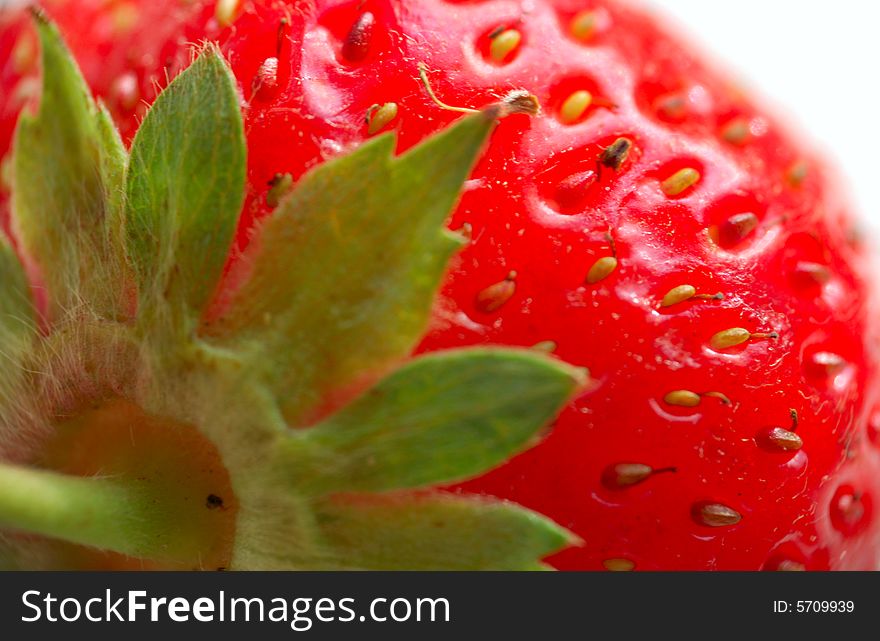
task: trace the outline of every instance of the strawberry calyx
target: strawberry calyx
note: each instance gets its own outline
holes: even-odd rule
[[[0,344],[8,374],[0,384],[0,564],[13,567],[86,567],[96,548],[148,566],[250,569],[538,569],[544,556],[572,542],[571,534],[538,514],[504,501],[439,492],[433,487],[477,476],[528,447],[583,382],[584,373],[534,350],[467,349],[408,358],[424,329],[448,260],[464,241],[443,225],[498,118],[513,111],[497,105],[466,117],[401,156],[393,157],[394,137],[383,133],[349,154],[322,164],[276,196],[277,205],[227,279],[224,272],[244,197],[246,155],[238,87],[217,49],[209,44],[154,102],[127,153],[102,106],[95,103],[54,26],[35,12],[43,54],[43,91],[39,111],[22,116],[15,140],[12,207],[26,271],[7,242],[0,243]],[[34,305],[30,282],[39,282],[47,304]]]

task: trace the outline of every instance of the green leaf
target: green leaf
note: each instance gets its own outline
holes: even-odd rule
[[[480,113],[464,118],[401,156],[392,158],[394,141],[391,135],[379,136],[348,155],[325,163],[304,176],[259,232],[248,257],[250,278],[235,295],[223,319],[203,331],[227,344],[255,351],[270,385],[283,401],[284,414],[293,423],[301,423],[331,390],[343,389],[365,375],[381,374],[389,365],[409,353],[425,328],[433,300],[450,257],[461,242],[444,229],[444,223],[494,123],[491,114]]]
[[[119,243],[121,181],[125,162],[125,152],[106,112],[95,104],[75,63],[54,26],[38,12],[33,13],[42,48],[43,84],[40,106],[36,115],[22,114],[14,143],[13,179],[13,207],[23,245],[39,266],[49,294],[49,318],[56,319],[64,313],[85,303],[104,317],[118,317],[124,313],[124,262]]]
[[[573,536],[547,518],[510,503],[479,498],[434,493],[418,495],[339,495],[316,505],[316,518],[320,531],[337,556],[327,564],[357,569],[382,570],[524,570],[546,569],[537,560],[572,543]]]
[[[316,426],[293,433],[284,444],[284,459],[300,491],[312,495],[341,491],[379,491],[420,487],[465,479],[487,471],[527,447],[541,428],[556,415],[580,382],[579,370],[529,351],[474,349],[440,352],[411,361],[343,409]]]
[[[165,315],[191,327],[214,290],[229,252],[243,201],[246,166],[246,150],[236,82],[216,47],[208,45],[201,55],[160,94],[141,125],[133,142],[126,186],[127,247],[139,286],[139,314],[141,321],[148,324]]]
[[[10,335],[32,334],[35,324],[35,314],[32,302],[30,290],[23,268],[15,252],[5,239],[0,238],[0,334],[4,339],[0,343],[6,343]]]

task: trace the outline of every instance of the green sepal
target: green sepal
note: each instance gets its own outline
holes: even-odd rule
[[[338,491],[363,492],[415,488],[462,480],[489,470],[530,445],[540,429],[562,408],[582,379],[579,370],[541,355],[525,351],[474,348],[430,354],[410,361],[350,404],[314,427],[292,433],[284,444],[282,456],[300,493],[315,495]]]
[[[37,18],[44,51],[44,98],[36,117],[24,116],[17,140],[14,190],[26,251],[43,270],[51,296],[49,332],[0,343],[10,369],[0,385],[0,445],[30,461],[32,437],[83,401],[119,395],[153,416],[198,428],[218,450],[238,504],[230,568],[545,569],[540,559],[573,540],[560,528],[534,513],[496,499],[388,492],[455,481],[483,473],[530,445],[579,384],[580,371],[535,353],[486,349],[441,353],[412,360],[382,381],[381,377],[407,357],[425,328],[447,261],[462,242],[443,225],[500,110],[470,115],[397,158],[392,135],[382,136],[306,175],[261,228],[243,263],[250,277],[228,302],[215,325],[196,327],[215,290],[232,242],[245,187],[245,149],[239,98],[233,76],[212,44],[160,95],[137,134],[130,163],[107,112],[94,103],[53,26]],[[172,474],[79,477],[8,463],[0,464],[0,527],[155,560],[201,561],[201,535],[215,532],[198,517],[218,513],[179,489]],[[27,318],[32,312],[26,281],[12,251],[0,248],[0,294],[21,293],[0,301],[6,319]],[[312,427],[317,411],[376,380],[381,380],[348,405]],[[24,542],[0,536],[0,565],[26,558]],[[138,286],[138,325],[129,322],[130,286]]]
[[[386,570],[526,570],[547,569],[538,560],[574,542],[572,535],[545,517],[510,503],[478,497],[432,493],[428,494],[354,495],[339,495],[323,501],[315,507],[317,525],[328,545],[338,556],[340,566],[350,569]],[[327,564],[333,566],[337,561],[332,557]]]
[[[300,423],[333,390],[343,389],[371,374],[378,374],[409,353],[425,329],[432,304],[450,256],[459,248],[462,240],[444,229],[445,220],[458,198],[464,182],[494,124],[492,114],[479,113],[464,118],[401,156],[393,157],[394,137],[390,134],[377,137],[346,156],[326,162],[304,176],[258,232],[246,259],[251,277],[235,295],[223,318],[203,331],[235,348],[251,351],[270,387],[282,400],[284,415],[294,424]]]
[[[84,306],[100,316],[113,319],[125,314],[125,282],[121,246],[119,242],[121,182],[125,164],[125,150],[106,111],[96,105],[70,53],[62,41],[56,27],[37,11],[33,11],[42,50],[43,84],[40,105],[36,115],[22,114],[15,137],[13,168],[13,209],[24,248],[38,265],[48,291],[49,319],[53,320]]]
[[[139,128],[132,145],[126,183],[126,226],[128,254],[139,286],[139,319],[142,325],[173,326],[188,335],[206,303],[213,294],[229,253],[243,201],[246,169],[246,149],[236,81],[216,47],[208,44],[197,59],[170,83],[158,97]]]
[[[9,341],[9,337],[32,333],[35,325],[35,314],[28,282],[23,268],[15,252],[6,240],[0,236],[0,336],[5,344]]]

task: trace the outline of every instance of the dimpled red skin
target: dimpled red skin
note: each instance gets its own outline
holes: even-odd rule
[[[89,81],[131,137],[142,108],[126,109],[112,101],[114,81],[129,69],[138,75],[142,100],[152,100],[154,80],[164,85],[166,57],[173,75],[189,54],[181,43],[217,37],[242,87],[249,152],[249,192],[237,245],[245,246],[254,221],[266,215],[267,182],[279,171],[296,175],[368,139],[365,115],[370,105],[397,102],[399,116],[385,128],[397,130],[402,151],[460,116],[435,106],[417,79],[417,63],[426,63],[435,92],[449,104],[481,107],[514,87],[532,91],[545,108],[539,117],[513,116],[501,123],[450,221],[451,229],[471,225],[471,241],[454,261],[420,352],[485,343],[528,346],[552,339],[559,359],[590,368],[594,383],[564,411],[543,443],[461,488],[505,497],[546,514],[582,537],[584,542],[549,559],[558,568],[599,570],[608,559],[627,559],[638,569],[872,569],[880,566],[880,442],[878,438],[877,317],[867,251],[856,237],[846,204],[820,161],[648,16],[610,2],[538,1],[525,14],[517,1],[244,2],[234,26],[222,30],[213,19],[213,5],[153,0],[133,3],[141,13],[128,38],[95,32],[101,2],[50,4]],[[555,186],[572,174],[594,169],[601,150],[620,136],[633,140],[633,148],[618,171],[606,167],[579,203],[562,211],[553,201]],[[287,17],[290,43],[280,55],[278,92],[254,92],[253,79],[265,58],[276,55],[280,18]],[[758,227],[736,247],[721,248],[707,230],[745,211],[758,215]],[[375,27],[364,59],[353,64],[340,54],[349,30],[364,10],[374,13]],[[668,470],[622,489],[610,489],[601,481],[607,467],[623,461]],[[513,56],[500,65],[486,59],[486,36],[498,26],[520,29],[524,38]],[[756,435],[770,426],[791,429],[790,408],[797,411],[801,450],[775,452],[756,443]],[[562,124],[558,106],[571,91],[587,87],[597,98],[581,123]],[[477,309],[477,295],[515,270],[516,292],[493,313]],[[732,327],[779,335],[724,350],[710,348],[712,335]],[[710,528],[693,511],[704,502],[726,506],[742,515],[736,524]],[[684,166],[698,169],[702,180],[678,196],[666,196],[659,183]],[[569,36],[571,16],[590,6],[596,10],[597,33],[586,43]],[[724,293],[724,300],[689,300],[664,308],[659,303],[667,291],[684,283],[705,294]],[[663,397],[672,390],[724,393],[732,403],[705,396],[697,407],[670,406]],[[618,268],[593,285],[584,280],[594,262],[616,250]],[[746,139],[729,142],[723,135],[731,121],[748,123]],[[842,357],[838,368],[817,366],[813,355],[824,351]],[[802,182],[791,179],[792,168],[806,159],[809,169]],[[662,106],[676,95],[684,99],[677,111]]]

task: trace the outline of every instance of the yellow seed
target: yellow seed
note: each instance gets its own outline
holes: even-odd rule
[[[586,280],[589,284],[594,284],[604,279],[612,273],[617,268],[618,262],[616,258],[612,256],[606,256],[601,258],[600,258],[593,264],[588,273]]]
[[[492,38],[490,45],[490,58],[496,62],[501,62],[515,49],[519,46],[523,35],[516,29],[506,29]]]
[[[587,41],[591,39],[595,33],[596,23],[596,15],[594,11],[586,10],[575,15],[570,24],[570,31],[573,36],[579,40],[583,41]]]
[[[736,145],[740,145],[744,143],[748,137],[749,133],[749,122],[744,118],[735,118],[723,127],[721,134],[723,139],[727,142]]]
[[[667,404],[672,405],[686,407],[694,407],[700,404],[701,400],[700,395],[688,390],[676,390],[668,393],[664,396],[664,400]]]
[[[632,571],[635,567],[635,563],[629,559],[619,558],[610,558],[602,561],[603,566],[607,571],[616,572],[627,572]]]
[[[685,301],[693,297],[696,293],[696,289],[690,285],[686,284],[684,285],[680,285],[669,290],[663,298],[660,306],[667,307]]]
[[[751,333],[744,328],[734,327],[719,332],[712,336],[710,343],[711,347],[716,350],[721,350],[736,346],[748,341],[751,337]]]
[[[797,160],[789,169],[786,174],[786,179],[792,187],[799,187],[806,178],[809,170],[809,164],[804,160]]]
[[[371,135],[376,133],[383,129],[386,125],[395,119],[398,113],[398,103],[390,102],[380,106],[375,105],[368,110],[367,118],[368,128],[368,133]]]
[[[721,504],[711,503],[705,503],[694,506],[693,513],[694,517],[700,523],[712,527],[720,527],[734,525],[738,523],[742,518],[741,514],[729,507]]]
[[[218,0],[215,10],[215,17],[219,25],[224,28],[230,26],[234,20],[238,11],[241,0]]]
[[[562,104],[560,110],[560,120],[564,123],[569,124],[574,122],[581,118],[592,102],[592,94],[586,90],[578,90],[569,95]]]
[[[121,35],[129,32],[137,24],[139,16],[139,9],[132,3],[121,3],[112,11],[111,18],[116,34]]]
[[[512,270],[505,280],[498,282],[485,288],[478,293],[476,297],[475,303],[478,310],[484,313],[490,313],[496,311],[501,307],[512,297],[515,292],[516,285],[515,284],[516,272]]]
[[[665,194],[669,196],[676,196],[680,194],[697,183],[701,177],[700,173],[694,168],[688,167],[676,172],[662,182],[661,187]]]
[[[785,559],[779,562],[776,569],[777,571],[788,572],[794,571],[795,572],[802,572],[806,570],[804,564],[794,561]]]

